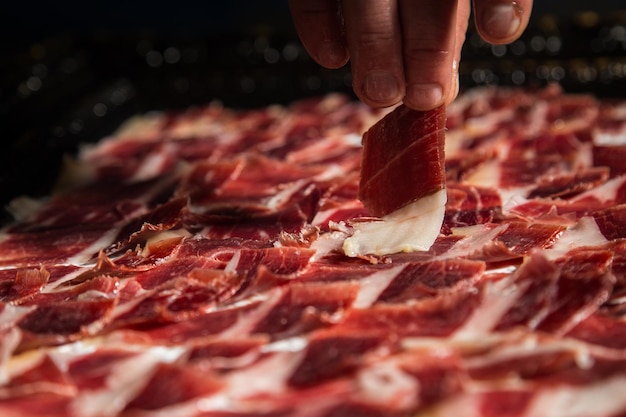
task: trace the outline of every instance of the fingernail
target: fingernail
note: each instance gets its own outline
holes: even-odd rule
[[[318,58],[323,65],[333,68],[341,67],[347,62],[348,54],[344,44],[338,41],[326,41],[321,44],[318,53]]]
[[[366,76],[364,80],[364,92],[367,97],[374,102],[386,105],[399,99],[400,91],[400,87],[397,78],[391,73],[384,71],[371,71]]]
[[[411,107],[422,110],[430,110],[440,105],[443,97],[443,91],[441,86],[435,83],[429,83],[427,84],[416,84],[408,86],[406,96],[406,100]]]
[[[521,24],[521,19],[520,17],[521,11],[516,2],[511,2],[509,3],[505,3],[497,4],[487,7],[483,13],[482,20],[482,25],[486,33],[490,36],[497,39],[506,39],[516,34]]]

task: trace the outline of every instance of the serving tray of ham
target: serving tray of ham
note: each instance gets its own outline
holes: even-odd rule
[[[341,95],[331,94],[286,104],[238,111],[213,102],[186,110],[141,114],[125,122],[116,132],[68,159],[54,191],[45,198],[18,197],[9,206],[14,219],[0,235],[0,416],[152,417],[337,416],[593,417],[626,416],[626,190],[626,102],[568,93],[552,84],[539,90],[489,87],[468,90],[447,109],[443,163],[445,171],[438,190],[445,190],[445,209],[431,246],[398,252],[345,254],[344,244],[364,222],[377,220],[358,198],[363,133],[392,110],[374,110]],[[410,226],[397,233],[421,234]],[[407,184],[424,180],[406,176]]]

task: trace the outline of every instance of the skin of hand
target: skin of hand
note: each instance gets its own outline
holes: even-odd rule
[[[532,0],[468,0],[288,0],[294,24],[304,46],[315,61],[326,68],[341,68],[350,59],[354,92],[362,101],[374,107],[388,107],[403,101],[407,106],[417,110],[428,110],[452,102],[458,93],[458,66],[472,8],[477,31],[486,42],[494,44],[507,44],[517,39],[527,27],[532,7]]]

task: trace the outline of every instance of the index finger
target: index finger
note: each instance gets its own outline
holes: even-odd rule
[[[449,95],[453,93],[453,63],[455,59],[457,20],[457,0],[400,0],[401,21],[402,25],[404,70],[406,81],[406,93],[404,100],[406,105],[417,110],[429,110],[437,107],[444,103]]]
[[[345,18],[346,38],[350,53],[354,91],[363,102],[375,107],[384,107],[393,105],[398,103],[404,94],[404,77],[402,59],[402,44],[400,23],[396,0],[342,0]]]

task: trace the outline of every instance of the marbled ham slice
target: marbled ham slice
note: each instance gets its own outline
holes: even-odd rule
[[[359,197],[371,215],[383,218],[381,223],[354,224],[355,234],[344,244],[344,252],[349,256],[371,253],[381,255],[404,251],[428,250],[439,233],[443,219],[446,201],[444,163],[444,147],[445,109],[441,107],[429,112],[413,111],[402,104],[369,129],[363,136],[363,152],[359,190]]]

